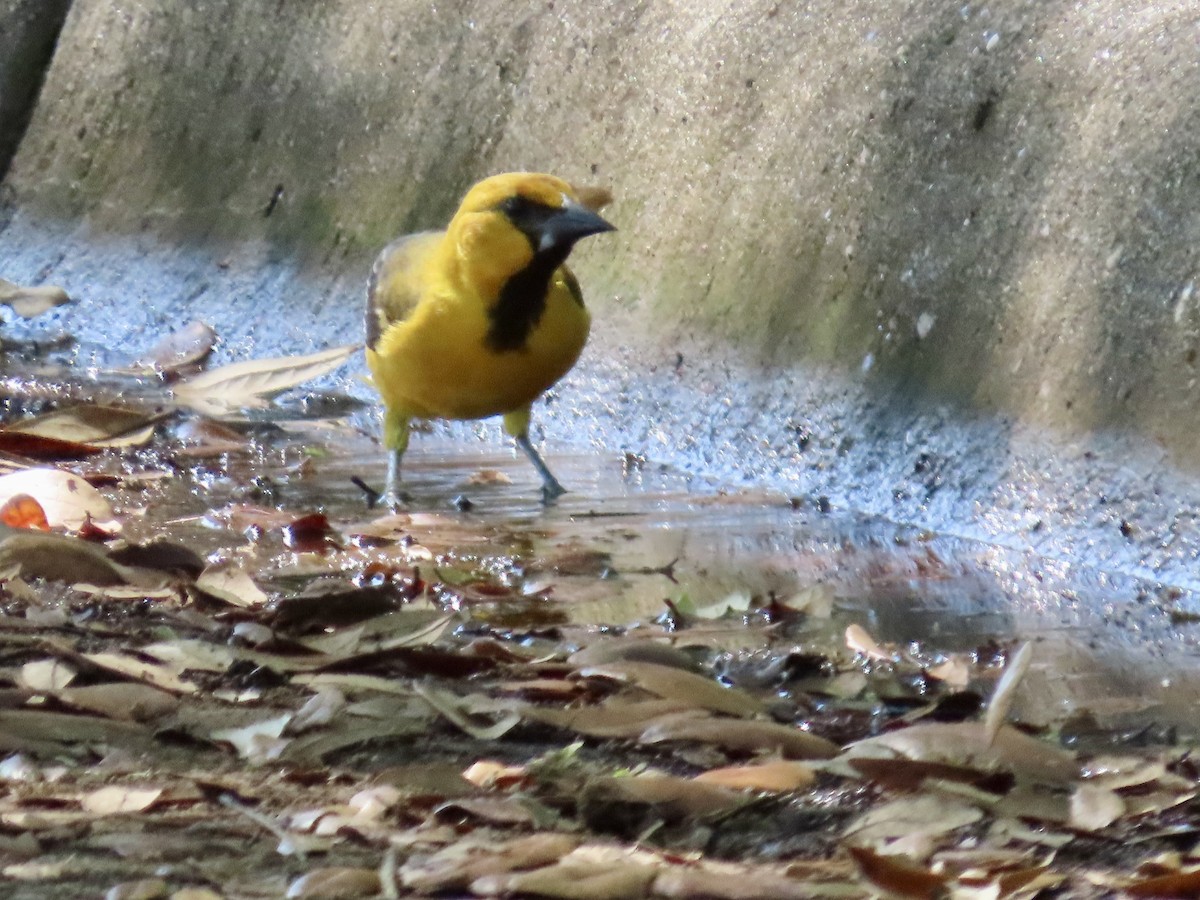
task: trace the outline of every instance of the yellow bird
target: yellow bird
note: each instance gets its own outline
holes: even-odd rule
[[[445,231],[419,233],[401,237],[384,249],[374,264],[369,283],[366,322],[366,360],[384,405],[384,442],[390,453],[384,500],[390,507],[399,504],[401,463],[413,418],[475,419],[503,414],[504,429],[529,458],[543,480],[542,495],[547,503],[565,492],[528,439],[532,403],[574,366],[586,342],[591,322],[577,281],[564,263],[575,243],[583,237],[616,229],[581,201],[580,192],[563,180],[546,174],[510,173],[487,178],[470,189]]]

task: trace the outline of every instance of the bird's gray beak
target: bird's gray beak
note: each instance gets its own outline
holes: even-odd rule
[[[539,251],[546,251],[557,246],[570,246],[584,237],[600,233],[617,230],[614,226],[596,213],[576,202],[567,200],[561,209],[555,212],[544,221],[540,229]]]

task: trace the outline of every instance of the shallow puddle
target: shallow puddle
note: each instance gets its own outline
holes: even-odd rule
[[[1183,610],[1196,607],[1195,599],[1183,592],[1024,551],[938,534],[828,508],[820,499],[721,489],[699,478],[612,454],[550,452],[549,463],[570,492],[550,507],[539,503],[536,478],[522,457],[495,444],[425,435],[416,438],[404,465],[411,537],[440,550],[439,567],[495,573],[529,596],[544,590],[564,620],[580,625],[631,626],[669,617],[669,608],[706,609],[727,600],[733,611],[758,608],[772,597],[785,605],[819,588],[833,599],[830,613],[811,616],[796,650],[818,654],[845,648],[844,629],[855,623],[898,655],[933,665],[950,653],[972,653],[981,657],[1026,640],[1034,642],[1034,661],[1013,709],[1018,718],[1037,725],[1056,725],[1075,713],[1088,712],[1107,725],[1189,724],[1200,689],[1195,640]],[[382,515],[368,509],[354,476],[377,485],[383,476],[382,454],[371,441],[345,433],[328,435],[304,476],[288,476],[307,442],[266,453],[242,472],[237,462],[202,500],[213,507],[245,491],[248,480],[265,475],[275,487],[269,498],[291,512],[322,510],[341,527]],[[152,519],[178,518],[195,496],[158,504]],[[745,650],[728,630],[726,651]]]

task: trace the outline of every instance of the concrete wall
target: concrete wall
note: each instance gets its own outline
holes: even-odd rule
[[[742,0],[563,0],[417,3],[74,0],[31,122],[5,182],[0,276],[64,281],[85,303],[66,315],[73,331],[117,344],[183,317],[206,316],[239,352],[274,352],[354,339],[359,334],[358,299],[370,256],[395,233],[443,223],[470,182],[499,169],[542,169],[614,189],[617,234],[588,242],[575,261],[597,321],[595,344],[557,434],[612,435],[634,451],[828,494],[888,515],[959,523],[1016,536],[1048,516],[1107,529],[1114,486],[1135,456],[1179,498],[1194,490],[1200,425],[1198,247],[1200,239],[1200,8],[1192,3],[1012,1],[990,5],[936,0]],[[1128,518],[1162,544],[1192,501],[1168,509],[1130,488]],[[978,509],[1005,501],[1018,507],[1004,522],[985,522]],[[1167,557],[1132,550],[1134,565],[1159,566]],[[1088,495],[1096,509],[1066,509]]]

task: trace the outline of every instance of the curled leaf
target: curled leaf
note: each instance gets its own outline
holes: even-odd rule
[[[31,318],[41,315],[51,309],[68,303],[71,299],[65,290],[55,285],[22,286],[0,278],[0,304],[7,305],[21,318]]]
[[[332,372],[360,349],[357,345],[346,345],[303,356],[249,360],[221,367],[184,380],[175,386],[173,393],[177,401],[206,414],[221,415],[243,408],[263,406],[267,398],[304,382]]]

